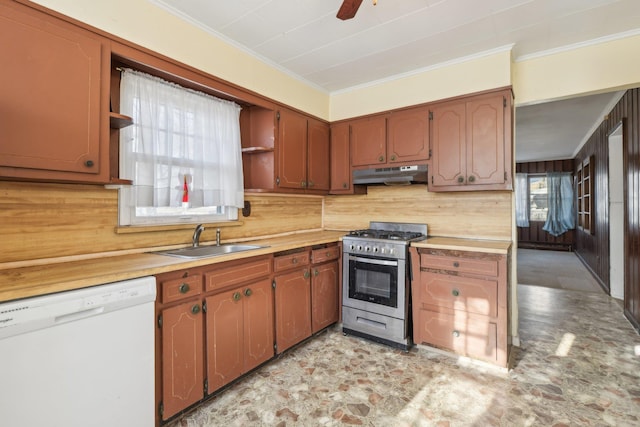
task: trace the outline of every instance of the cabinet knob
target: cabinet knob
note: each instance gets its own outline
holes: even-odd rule
[[[298,259],[296,258],[292,258],[292,264],[294,264],[294,265],[298,263]]]
[[[94,162],[91,160],[86,160],[85,162],[85,166],[88,167],[92,167],[94,166]]]
[[[396,159],[396,155],[392,155],[391,158],[392,161],[395,161]]]
[[[314,273],[314,277],[315,275],[316,277],[320,274],[318,269],[315,269]]]
[[[379,156],[378,160],[380,161],[378,162],[384,162],[384,156]]]
[[[452,291],[452,295],[455,297],[457,297],[461,294],[460,293],[458,289],[453,289]]]
[[[475,181],[475,177],[473,176],[469,176],[468,179],[469,182],[473,182]]]
[[[348,183],[343,183],[342,187],[344,188],[342,189],[347,189],[348,187]]]
[[[201,310],[200,306],[197,304],[193,306],[192,305],[191,311],[194,315],[198,314]]]
[[[455,329],[452,333],[452,335],[454,338],[458,338],[460,336],[460,332],[456,330]]]
[[[301,181],[300,185],[302,188],[306,187],[306,183],[305,181]]]
[[[247,298],[248,297],[252,295],[252,290],[249,288],[247,288],[246,290],[245,288],[244,294]]]
[[[314,185],[313,181],[309,181],[308,183],[308,187],[313,187]]]
[[[464,177],[460,176],[459,176],[457,180],[459,184],[460,183],[463,183],[464,181]]]
[[[189,285],[186,283],[182,283],[179,287],[179,292],[183,294],[187,293],[190,289]]]
[[[241,293],[239,292],[234,292],[233,296],[232,297],[233,301],[239,301],[241,297]]]
[[[307,270],[305,270],[304,274],[304,278],[307,279],[310,277],[310,272]]]
[[[455,261],[454,263],[453,261],[453,267],[458,268],[459,266],[459,262]]]

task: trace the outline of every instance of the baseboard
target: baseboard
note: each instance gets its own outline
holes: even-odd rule
[[[607,286],[591,267],[580,254],[580,253],[576,251],[575,253],[577,257],[582,263],[586,268],[592,276],[601,287],[607,295],[610,295],[610,290]]]

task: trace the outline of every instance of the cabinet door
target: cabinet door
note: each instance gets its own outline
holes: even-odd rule
[[[468,184],[473,185],[500,184],[504,183],[506,178],[505,169],[504,107],[505,102],[502,95],[492,96],[468,101],[466,105],[467,162],[466,166],[467,174],[466,180]]]
[[[388,163],[411,162],[423,162],[429,159],[429,110],[425,107],[408,110],[404,110],[390,115],[387,122],[387,130],[388,134],[387,139]]]
[[[338,321],[338,294],[339,290],[338,261],[312,266],[311,292],[312,318],[312,332],[315,333],[324,328]]]
[[[204,394],[203,331],[203,319],[200,301],[195,300],[162,310],[162,400],[164,408],[162,418],[167,419],[187,407],[203,398]]]
[[[205,298],[207,308],[206,321],[207,367],[208,392],[213,392],[243,374],[244,361],[243,356],[244,337],[243,316],[243,297],[240,289],[236,289]]]
[[[386,118],[383,116],[379,116],[358,120],[351,122],[351,143],[350,145],[352,166],[375,166],[383,164],[387,162],[386,151]]]
[[[350,163],[349,136],[349,124],[344,122],[331,127],[331,185],[330,194],[340,194],[351,193],[351,183],[352,177]]]
[[[330,188],[330,146],[329,125],[313,119],[308,119],[308,160],[307,183],[307,189],[327,192]]]
[[[275,301],[276,338],[277,350],[279,353],[300,342],[311,335],[310,286],[309,269],[300,269],[289,273],[276,276]]]
[[[3,2],[0,6],[0,39],[5,40],[0,46],[0,56],[5,59],[0,70],[0,142],[0,175],[31,179],[67,181],[108,182],[108,85],[102,83],[108,81],[109,52],[99,36],[14,2]]]
[[[452,102],[454,103],[441,104],[432,108],[432,142],[433,156],[430,171],[431,179],[429,183],[430,188],[441,186],[461,185],[465,184],[466,160],[466,110],[464,102]]]
[[[242,288],[244,299],[244,310],[243,314],[244,330],[244,373],[254,368],[272,358],[274,354],[273,295],[272,281],[268,279],[267,279],[248,285]]]
[[[277,148],[278,156],[277,175],[276,182],[279,188],[298,189],[305,189],[307,185],[307,121],[306,117],[294,112],[283,109],[279,111]]]

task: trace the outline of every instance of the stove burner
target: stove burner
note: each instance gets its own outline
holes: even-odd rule
[[[407,241],[417,239],[425,236],[422,233],[416,232],[390,231],[373,229],[363,229],[361,230],[355,230],[350,232],[349,236],[365,238],[377,239],[381,239],[401,241]]]

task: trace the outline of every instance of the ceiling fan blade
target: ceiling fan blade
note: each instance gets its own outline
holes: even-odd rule
[[[352,19],[356,14],[363,0],[344,0],[336,16],[341,20],[345,20]]]

